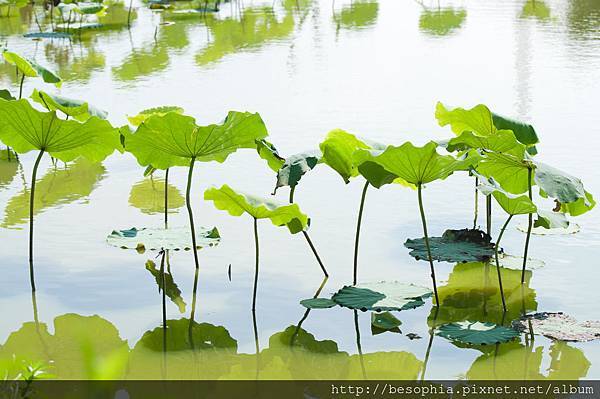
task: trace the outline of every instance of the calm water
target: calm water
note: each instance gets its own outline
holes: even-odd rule
[[[198,164],[192,192],[197,225],[219,227],[223,240],[218,247],[201,250],[196,320],[195,347],[212,349],[191,352],[186,321],[169,321],[166,367],[162,355],[162,303],[155,278],[144,265],[157,255],[108,247],[104,239],[113,229],[160,226],[160,192],[129,198],[133,186],[143,181],[142,170],[130,155],[114,155],[98,166],[82,162],[54,169],[45,158],[36,206],[36,274],[39,327],[35,328],[27,265],[27,205],[33,154],[21,156],[21,167],[0,163],[0,270],[0,359],[9,359],[14,351],[27,360],[55,360],[50,371],[62,378],[319,378],[511,378],[600,378],[600,347],[597,342],[583,344],[554,342],[539,336],[529,345],[523,340],[483,349],[461,348],[438,336],[430,340],[430,326],[465,319],[501,322],[500,302],[492,269],[479,265],[436,264],[443,305],[436,319],[430,302],[418,309],[397,313],[403,334],[371,335],[370,314],[339,308],[311,311],[306,318],[299,300],[315,296],[323,277],[304,240],[266,222],[260,223],[261,269],[256,320],[250,311],[254,255],[251,218],[232,218],[201,199],[205,188],[226,183],[241,190],[267,196],[274,184],[274,175],[251,150],[234,154],[225,164]],[[203,123],[220,121],[230,109],[260,112],[283,155],[314,148],[329,130],[338,127],[388,144],[448,137],[449,130],[438,127],[433,114],[436,101],[465,106],[486,103],[496,112],[533,122],[541,139],[539,158],[581,177],[590,192],[600,194],[600,169],[595,166],[600,145],[600,0],[470,0],[456,1],[360,0],[262,2],[222,3],[220,13],[194,17],[155,12],[140,4],[131,31],[122,28],[127,9],[115,5],[103,21],[113,27],[74,39],[32,41],[21,34],[37,30],[30,8],[0,19],[0,42],[55,69],[65,79],[60,94],[88,100],[108,112],[110,121],[118,125],[142,109],[165,104],[179,105]],[[572,236],[533,236],[530,254],[546,265],[529,273],[527,286],[521,293],[518,270],[503,271],[510,302],[509,319],[522,311],[563,311],[582,321],[598,319],[600,212],[596,210],[576,220],[582,231]],[[395,186],[368,192],[362,231],[359,274],[361,281],[396,280],[430,286],[428,266],[409,257],[404,240],[422,236],[415,192]],[[310,234],[330,272],[320,296],[327,296],[351,281],[354,231],[362,181],[345,184],[333,171],[321,166],[304,178],[295,199],[312,219]],[[432,236],[447,229],[470,227],[473,217],[473,182],[461,174],[427,187],[425,201]],[[170,253],[171,274],[185,303],[167,300],[168,320],[188,319],[195,271],[191,252]],[[507,253],[520,254],[524,237],[515,225],[502,241]],[[13,67],[0,63],[1,85],[16,89]],[[187,226],[187,215],[182,207],[170,214],[171,225]],[[183,191],[186,171],[171,170],[171,183]],[[23,91],[28,95],[34,87],[53,90],[38,81],[27,80]],[[291,350],[291,336],[305,350]],[[254,325],[257,331],[260,356],[257,363]],[[495,231],[505,217],[496,211]],[[406,333],[417,333],[422,339],[409,340]]]

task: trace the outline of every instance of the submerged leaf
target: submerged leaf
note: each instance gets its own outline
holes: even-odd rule
[[[525,316],[513,323],[515,327],[522,331],[527,331],[531,328],[535,334],[542,335],[554,340],[577,342],[585,342],[600,339],[600,321],[588,321],[580,323],[572,317],[560,312],[558,313],[537,313]]]
[[[259,114],[230,111],[224,122],[218,125],[198,126],[194,118],[173,112],[169,112],[163,115],[152,115],[141,124],[133,135],[127,137],[126,144],[127,149],[134,155],[142,166],[151,165],[160,169],[164,169],[174,166],[189,166],[191,160],[224,162],[229,155],[242,148],[256,148],[255,140],[268,136],[266,128]]]
[[[491,259],[494,255],[494,245],[491,241],[491,237],[484,232],[476,229],[463,229],[461,230],[446,230],[441,237],[430,237],[429,241],[431,252],[432,260],[443,261],[457,263],[484,261]],[[428,260],[427,248],[424,237],[417,239],[407,239],[404,246],[412,250],[409,254],[418,260]]]
[[[163,288],[163,277],[159,269],[153,261],[148,260],[145,265],[146,269],[151,273],[154,278],[159,288],[159,291],[164,290],[167,297],[177,306],[180,313],[185,313],[186,304],[181,295],[181,291],[178,287],[174,281],[172,274],[165,271],[164,276],[165,283]]]
[[[227,185],[224,185],[220,188],[211,188],[205,191],[204,195],[204,199],[213,201],[216,208],[227,211],[231,216],[239,216],[246,213],[256,219],[269,219],[274,225],[279,226],[286,225],[292,234],[305,230],[308,226],[308,219],[307,215],[303,214],[297,204],[291,204],[285,205],[272,201],[237,192]]]
[[[330,308],[338,305],[337,304],[337,303],[332,300],[328,298],[311,298],[309,299],[305,299],[301,301],[300,300],[300,304],[308,309],[321,309]]]
[[[428,288],[415,285],[397,282],[387,282],[384,281],[375,283],[365,283],[354,286],[345,286],[332,296],[332,300],[341,306],[364,311],[370,310],[377,311],[398,311],[416,308],[424,304],[424,299],[431,296],[432,291]]]
[[[516,338],[520,335],[516,330],[492,323],[472,321],[461,321],[463,322],[452,323],[443,325],[438,328],[437,335],[444,337],[451,340],[471,345],[488,345],[507,342]]]
[[[114,230],[107,238],[107,244],[124,249],[135,249],[141,252],[145,250],[189,250],[193,247],[188,227],[171,227],[167,229],[161,228],[144,228],[138,229],[134,227],[126,230]],[[217,245],[220,241],[220,236],[216,227],[209,229],[200,227],[196,229],[196,242],[197,248],[210,247]]]
[[[32,100],[44,106],[49,111],[59,110],[66,115],[74,118],[82,122],[93,116],[103,119],[107,119],[107,112],[97,108],[84,101],[72,99],[56,95],[52,95],[45,92],[34,89],[34,90],[31,96]]]

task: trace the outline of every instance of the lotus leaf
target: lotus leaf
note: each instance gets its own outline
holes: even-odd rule
[[[183,227],[172,227],[167,229],[161,228],[144,228],[138,229],[134,227],[127,230],[114,230],[107,238],[107,243],[113,246],[125,249],[135,249],[141,251],[146,250],[190,250],[192,247],[192,241],[187,228]],[[198,229],[196,236],[196,244],[197,248],[217,246],[220,241],[220,236],[216,227],[210,229],[202,228]]]
[[[523,257],[510,255],[505,253],[501,253],[503,254],[499,254],[499,262],[501,267],[509,269],[517,270],[521,270],[523,262]],[[545,262],[539,259],[527,258],[527,269],[532,270],[538,269],[545,266]]]
[[[439,327],[437,334],[448,339],[470,345],[489,345],[511,341],[520,335],[516,330],[492,323],[473,321],[461,321],[461,322],[446,324]]]
[[[159,292],[163,290],[165,291],[166,296],[170,298],[173,303],[177,306],[180,313],[185,313],[186,304],[181,295],[181,291],[175,282],[171,273],[164,273],[164,279],[165,283],[163,288],[163,277],[161,272],[153,261],[148,260],[145,265],[146,269],[151,273],[155,280],[159,288]]]
[[[204,199],[213,201],[216,208],[227,211],[231,216],[239,216],[246,213],[256,219],[269,219],[274,225],[279,226],[287,225],[292,234],[302,231],[308,227],[308,217],[302,213],[297,204],[284,205],[268,200],[237,192],[227,185],[224,185],[220,188],[211,188],[205,191]]]
[[[535,182],[540,188],[544,196],[548,196],[557,199],[561,205],[561,210],[564,209],[566,213],[570,213],[574,216],[579,215],[590,210],[595,206],[595,202],[591,194],[585,191],[583,184],[580,179],[570,175],[555,168],[540,162],[535,162],[535,174],[534,178]],[[574,209],[568,206],[573,203],[579,203]]]
[[[465,229],[461,230],[446,230],[441,237],[430,237],[429,240],[431,251],[432,260],[451,262],[460,262],[464,263],[469,262],[486,261],[490,259],[494,256],[494,245],[491,241],[491,237],[484,232],[476,229]],[[409,254],[418,260],[428,260],[426,244],[424,238],[418,239],[408,239],[404,244],[406,248],[413,249]]]
[[[350,178],[357,176],[359,172],[354,160],[354,152],[359,149],[371,149],[370,145],[351,134],[340,129],[337,129],[330,132],[325,139],[320,145],[320,149],[322,153],[322,161],[336,171],[343,179],[345,183],[349,182]]]
[[[330,308],[338,305],[337,304],[337,303],[332,300],[328,298],[311,298],[309,299],[305,299],[301,301],[300,300],[300,304],[308,309],[321,309]]]
[[[140,125],[147,119],[152,115],[163,116],[170,112],[174,112],[179,114],[183,114],[184,112],[183,108],[176,106],[162,106],[158,107],[146,109],[138,113],[137,115],[127,118],[130,124],[136,127]]]
[[[15,97],[13,97],[9,90],[3,89],[1,89],[0,92],[0,99],[3,99],[8,101],[11,100],[15,100]]]
[[[25,58],[16,53],[6,50],[3,51],[3,58],[9,63],[16,66],[16,67],[25,77],[41,77],[44,82],[54,84],[58,87],[60,87],[62,83],[61,78],[53,72],[35,62],[35,61]]]
[[[377,313],[373,312],[371,315],[371,326],[372,334],[375,335],[388,331],[393,332],[400,333],[400,329],[398,327],[403,323],[392,314],[393,313],[387,312]]]
[[[257,151],[260,157],[266,161],[270,169],[274,171],[274,172],[278,172],[285,163],[285,158],[281,157],[278,152],[274,145],[266,140],[262,139],[256,141],[256,145]]]
[[[0,150],[0,189],[8,185],[12,182],[14,177],[17,173],[19,168],[19,164],[16,158],[15,153],[8,149],[6,150]]]
[[[496,182],[505,190],[514,194],[521,194],[527,192],[530,186],[528,182],[529,169],[533,169],[533,164],[528,160],[527,154],[525,159],[518,158],[512,155],[499,153],[490,152],[480,161],[477,167],[478,172],[488,178],[493,177]],[[534,181],[530,181],[532,186]]]
[[[384,311],[397,311],[411,309],[418,307],[424,304],[423,300],[431,295],[432,291],[428,288],[415,285],[398,282],[383,282],[357,284],[356,286],[345,286],[333,295],[332,300],[341,306],[364,311],[371,310],[379,312]]]
[[[492,134],[484,136],[477,135],[470,131],[465,131],[456,137],[449,140],[446,146],[449,152],[460,151],[464,151],[470,149],[480,149],[494,152],[510,154],[518,158],[523,158],[525,153],[525,146],[517,141],[512,131],[506,130],[501,130]]]
[[[31,96],[32,100],[44,106],[49,111],[59,110],[68,116],[72,117],[77,120],[83,122],[93,116],[103,119],[107,119],[107,112],[99,109],[86,102],[79,100],[71,99],[57,95],[53,95],[34,89],[34,90]]]
[[[577,342],[585,342],[600,339],[600,321],[588,321],[580,323],[572,317],[563,313],[548,313],[544,312],[527,315],[514,322],[514,327],[522,331],[527,331],[531,328],[535,334],[542,335],[554,340]]]
[[[277,181],[275,190],[280,187],[288,186],[293,187],[297,185],[304,174],[311,170],[320,162],[321,156],[320,151],[316,150],[293,155],[285,159],[284,163],[277,173]]]
[[[491,177],[485,181],[485,178],[481,177],[483,181],[476,187],[485,195],[492,195],[508,215],[520,215],[534,213],[538,210],[533,202],[525,195],[517,195],[510,193],[505,190]]]

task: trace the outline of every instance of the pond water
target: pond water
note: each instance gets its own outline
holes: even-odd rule
[[[0,361],[9,364],[13,352],[30,361],[50,361],[50,372],[61,378],[376,378],[479,379],[600,378],[600,347],[597,342],[577,343],[554,342],[541,336],[488,347],[462,347],[430,333],[431,327],[450,321],[475,320],[507,323],[525,311],[563,311],[582,321],[598,319],[600,270],[594,266],[600,254],[600,212],[595,210],[575,220],[581,229],[576,235],[532,236],[530,255],[545,265],[527,273],[526,287],[520,288],[520,270],[503,269],[510,310],[504,321],[493,268],[480,264],[436,263],[442,306],[437,314],[429,301],[417,309],[397,313],[402,333],[371,334],[371,314],[340,308],[307,311],[298,302],[319,292],[326,297],[352,281],[353,241],[362,184],[358,178],[346,185],[333,170],[321,165],[303,179],[295,199],[312,220],[310,234],[331,276],[326,282],[305,240],[265,221],[259,222],[261,269],[256,314],[251,312],[254,259],[252,218],[233,218],[202,199],[205,189],[225,183],[243,191],[269,197],[275,177],[253,150],[236,152],[225,164],[197,163],[192,196],[197,225],[219,228],[223,241],[216,247],[201,249],[194,331],[190,342],[188,328],[195,276],[192,252],[170,252],[170,277],[181,292],[179,300],[166,299],[168,357],[162,357],[162,297],[157,288],[157,252],[140,253],[107,246],[105,237],[115,229],[161,226],[161,171],[150,181],[131,155],[113,155],[98,166],[81,161],[53,167],[47,157],[42,162],[36,202],[36,316],[32,304],[27,260],[29,187],[34,154],[20,156],[20,167],[1,163],[0,176]],[[358,0],[287,0],[263,3],[255,1],[223,3],[218,13],[191,15],[154,11],[138,3],[130,31],[126,28],[127,6],[112,5],[103,19],[106,29],[86,32],[77,38],[30,40],[22,34],[37,30],[34,11],[43,29],[50,25],[46,17],[28,7],[0,19],[0,42],[54,69],[65,81],[58,92],[69,97],[85,99],[108,112],[111,123],[121,125],[142,109],[162,105],[179,105],[203,124],[220,121],[230,109],[260,112],[281,154],[314,149],[330,129],[341,128],[384,143],[419,142],[450,137],[450,130],[438,126],[434,116],[436,101],[468,107],[484,102],[496,112],[533,123],[540,137],[539,158],[581,177],[590,193],[600,193],[600,169],[595,166],[600,143],[600,3],[596,0],[464,0],[460,1]],[[422,236],[416,194],[405,188],[387,186],[367,193],[359,259],[359,281],[395,280],[430,286],[429,266],[410,257],[404,240]],[[466,228],[473,224],[473,181],[463,174],[427,186],[424,195],[431,236],[439,236],[448,228]],[[524,236],[515,226],[526,221],[521,218],[507,231],[502,245],[509,254],[521,255]],[[171,226],[188,226],[185,206],[174,190]],[[1,86],[19,91],[12,65],[0,64]],[[186,169],[171,169],[170,183],[184,193]],[[54,90],[35,79],[26,79],[23,91],[26,96],[35,88]],[[495,234],[506,217],[497,209],[492,220]],[[277,195],[284,202],[289,194],[282,188]],[[177,291],[172,285],[167,293],[176,298]]]

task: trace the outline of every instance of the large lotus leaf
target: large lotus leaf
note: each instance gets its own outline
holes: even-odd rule
[[[529,380],[576,380],[586,377],[591,364],[580,349],[572,347],[563,342],[553,342],[548,349],[543,346],[525,345],[518,342],[510,342],[486,351],[475,360],[466,374],[467,380],[518,380],[522,381]],[[545,351],[549,359],[544,361],[544,355]]]
[[[278,172],[285,163],[285,158],[279,155],[278,151],[273,144],[266,140],[262,139],[256,141],[256,148],[260,158],[264,159],[271,170]]]
[[[419,19],[419,27],[421,31],[438,36],[444,36],[450,34],[461,26],[466,18],[467,12],[465,9],[455,9],[451,7],[446,8],[439,8],[431,10],[424,10]]]
[[[33,210],[35,215],[39,214],[48,209],[54,208],[80,200],[86,200],[101,180],[105,177],[106,171],[102,164],[89,162],[85,159],[80,159],[62,169],[52,169],[37,182],[34,206]],[[22,224],[29,220],[30,191],[25,189],[10,199],[5,207],[5,216],[0,226],[7,228],[13,228]]]
[[[71,117],[83,122],[93,116],[103,119],[107,119],[107,112],[97,108],[84,101],[72,99],[56,95],[52,95],[36,89],[35,88],[31,96],[32,100],[44,106],[47,110],[51,111],[58,110]]]
[[[204,195],[204,199],[213,201],[216,208],[222,210],[226,211],[233,216],[239,216],[246,213],[256,219],[269,219],[274,225],[279,226],[286,225],[292,234],[305,230],[308,226],[308,219],[307,215],[303,214],[297,204],[283,205],[273,201],[237,192],[227,185],[224,185],[220,188],[211,188],[205,191]]]
[[[9,149],[4,150],[0,150],[0,189],[8,185],[12,182],[14,177],[17,173],[19,168],[19,162],[17,161],[15,153]]]
[[[166,296],[176,305],[181,313],[185,313],[186,304],[181,295],[181,291],[175,282],[171,273],[164,272],[164,287],[163,284],[163,278],[162,274],[160,270],[152,260],[148,260],[145,264],[145,268],[151,273],[155,280],[159,288],[159,292],[165,291]]]
[[[539,141],[537,134],[533,126],[529,124],[509,118],[493,113],[492,114],[493,122],[496,128],[500,130],[509,130],[513,132],[517,140],[521,143],[525,145],[530,146],[537,144]]]
[[[224,122],[218,125],[198,126],[194,118],[173,112],[162,115],[152,115],[142,123],[134,134],[127,138],[126,143],[128,151],[132,152],[142,166],[152,165],[157,168],[164,169],[174,166],[188,166],[191,159],[202,161],[211,161],[224,162],[229,155],[241,148],[256,148],[255,140],[268,136],[266,128],[259,114],[246,113],[230,111]]]
[[[577,342],[585,342],[600,339],[600,321],[591,321],[579,322],[574,318],[561,312],[557,313],[544,313],[546,312],[527,315],[514,322],[514,326],[521,331],[529,331],[530,326],[535,334],[542,335],[554,340]]]
[[[350,178],[358,176],[358,170],[354,160],[354,152],[359,149],[369,149],[371,146],[353,135],[340,129],[336,129],[328,133],[326,139],[319,145],[323,156],[322,161],[336,171],[343,179],[345,183],[349,182]]]
[[[546,164],[539,162],[535,162],[535,174],[534,178],[535,182],[543,192],[544,196],[548,196],[554,198],[564,205],[567,212],[573,211],[578,215],[590,210],[595,206],[595,202],[591,194],[586,192],[581,180]],[[578,203],[576,202],[581,201],[575,208],[569,208],[568,204]]]
[[[519,215],[535,213],[537,209],[536,205],[529,199],[527,195],[516,195],[505,191],[492,177],[483,181],[478,185],[477,189],[485,195],[492,195],[507,214],[511,215]]]
[[[140,125],[147,119],[152,115],[163,116],[170,112],[174,112],[180,114],[184,114],[184,109],[180,107],[176,106],[162,106],[160,107],[156,107],[143,110],[136,115],[131,117],[127,117],[130,124],[136,127]]]
[[[147,178],[133,185],[129,197],[129,204],[137,208],[142,212],[146,214],[159,214],[164,213],[165,180],[153,178]],[[185,199],[177,188],[168,183],[166,187],[168,196],[167,201],[167,212],[173,212],[182,207],[185,203]]]
[[[435,116],[440,126],[450,125],[451,129],[457,136],[466,131],[471,132],[479,136],[488,136],[494,134],[497,130],[494,124],[492,114],[488,107],[482,104],[477,105],[470,109],[458,108],[447,108],[439,101],[436,106]]]
[[[464,151],[470,149],[483,149],[483,150],[509,154],[515,156],[520,159],[524,157],[525,150],[525,146],[517,141],[512,131],[506,130],[501,130],[485,136],[479,136],[470,131],[464,131],[456,137],[451,139],[446,146],[447,150],[451,152],[458,151]]]
[[[397,311],[411,309],[418,307],[424,304],[424,299],[431,296],[432,291],[428,288],[410,284],[395,281],[389,282],[384,281],[380,282],[359,284],[355,286],[345,286],[332,296],[332,300],[341,306],[364,311],[371,310],[380,312],[383,311]]]
[[[0,140],[13,148],[19,153],[23,153],[33,150],[44,150],[52,156],[65,162],[73,160],[79,157],[84,157],[93,162],[101,161],[121,147],[120,136],[117,129],[113,128],[108,121],[93,117],[82,123],[71,120],[63,120],[58,118],[55,111],[49,112],[42,112],[35,110],[26,99],[15,101],[0,100],[0,119],[4,120],[4,127],[0,132]]]
[[[536,294],[534,290],[529,287],[532,275],[529,266],[525,273],[525,283],[521,285],[521,276],[522,261],[514,270],[501,267],[503,287],[507,309],[506,314],[503,310],[496,268],[489,263],[460,263],[454,266],[445,285],[438,286],[438,293],[440,300],[440,309],[432,309],[428,321],[430,326],[467,320],[499,323],[503,320],[508,321],[520,317],[523,311],[533,311],[537,310]]]
[[[125,249],[135,249],[139,251],[150,250],[188,250],[192,248],[192,241],[189,233],[189,229],[185,227],[171,227],[167,229],[161,228],[144,228],[138,229],[134,227],[126,230],[114,230],[107,238],[107,243],[113,246]],[[196,229],[196,242],[197,248],[217,246],[220,241],[220,236],[216,227],[209,229],[200,227]]]
[[[324,309],[333,307],[338,305],[336,302],[328,298],[312,298],[308,299],[300,300],[300,304],[308,309]]]
[[[453,173],[458,170],[464,169],[466,164],[471,164],[471,159],[459,160],[451,156],[444,156],[437,153],[437,143],[431,142],[422,147],[415,147],[412,143],[408,142],[398,147],[392,146],[387,147],[384,151],[371,151],[369,157],[364,159],[379,165],[387,171],[397,176],[406,182],[414,185],[425,184],[440,179],[444,179]],[[366,155],[364,151],[362,153]]]
[[[16,53],[6,50],[3,51],[3,58],[9,63],[16,66],[16,67],[24,76],[31,77],[41,77],[45,82],[54,84],[58,87],[60,87],[62,83],[61,78],[53,72],[35,62],[35,61],[25,58]]]
[[[460,230],[446,230],[441,237],[429,237],[429,241],[432,260],[451,262],[455,263],[462,262],[469,262],[486,261],[490,259],[494,256],[494,245],[491,241],[491,237],[482,231],[475,229],[464,229]],[[409,254],[418,260],[428,260],[427,248],[424,237],[417,239],[407,239],[404,246],[412,250]]]
[[[384,185],[393,183],[402,185],[406,187],[415,188],[415,186],[405,181],[379,164],[371,160],[373,156],[379,155],[384,151],[380,150],[372,150],[358,149],[353,156],[355,165],[356,165],[361,176],[363,176],[373,187],[380,188]]]
[[[533,167],[530,161],[515,157],[513,155],[490,152],[481,160],[477,166],[477,172],[488,178],[492,178],[505,190],[514,194],[521,194],[527,192],[529,186],[528,181],[528,169]],[[533,186],[534,181],[530,182]]]
[[[119,332],[113,324],[97,315],[91,316],[83,316],[71,313],[59,316],[54,319],[53,335],[49,333],[48,326],[42,323],[27,322],[18,330],[10,334],[5,343],[0,349],[0,359],[12,358],[16,354],[21,358],[37,362],[42,362],[48,366],[48,371],[59,379],[83,380],[100,379],[119,380],[123,378],[127,362],[129,349],[126,341],[119,336]]]
[[[371,315],[371,329],[373,336],[387,331],[398,333],[402,332],[398,329],[402,322],[398,319],[390,312],[383,312],[379,313],[373,312]]]
[[[446,324],[439,327],[436,334],[451,340],[470,345],[486,345],[507,342],[516,338],[520,335],[516,330],[492,323],[484,323],[476,321],[461,321],[461,322]]]

